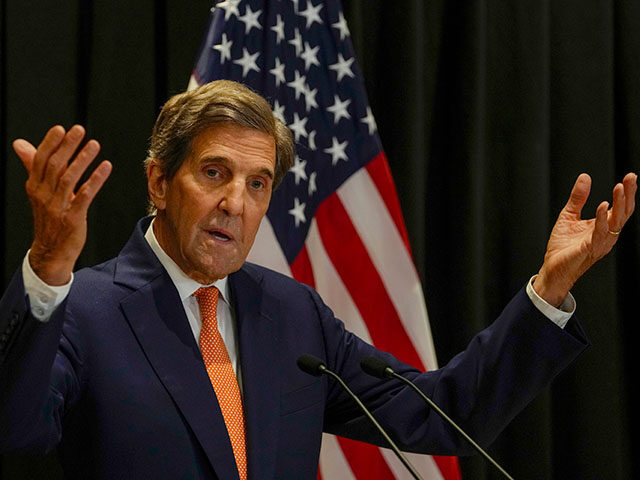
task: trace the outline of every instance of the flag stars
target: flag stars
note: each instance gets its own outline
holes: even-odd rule
[[[309,177],[308,186],[308,196],[310,197],[317,191],[316,178],[317,175],[316,172],[312,172]]]
[[[334,96],[334,104],[328,107],[327,106],[327,110],[334,115],[334,123],[337,124],[341,118],[351,119],[351,117],[347,110],[348,105],[352,102],[349,98],[342,102],[336,93]]]
[[[238,16],[238,20],[244,23],[245,34],[249,34],[252,28],[256,28],[258,30],[262,30],[262,25],[259,23],[258,18],[261,14],[263,10],[252,11],[250,5],[247,4],[245,14],[241,16]]]
[[[306,217],[304,211],[306,204],[304,203],[300,203],[299,199],[296,196],[294,199],[294,204],[293,208],[288,211],[289,214],[293,216],[295,220],[295,225],[297,229],[300,223],[306,223]]]
[[[220,57],[221,55],[220,62],[223,64],[225,61],[225,59],[231,60],[231,53],[232,41],[227,39],[226,33],[223,33],[222,36],[221,43],[212,47],[214,49],[220,52]]]
[[[250,55],[246,47],[243,47],[243,55],[241,59],[235,60],[232,63],[242,66],[243,70],[242,76],[245,77],[251,70],[255,70],[257,72],[261,72],[256,63],[256,60],[261,52],[258,51]]]
[[[304,94],[307,88],[306,83],[306,76],[302,75],[296,70],[294,73],[295,77],[292,82],[287,83],[287,86],[294,88],[295,92],[295,99],[298,101],[300,94]]]
[[[280,105],[278,100],[276,99],[274,103],[273,109],[273,113],[282,123],[286,124],[286,121],[284,115],[285,106],[284,105]]]
[[[312,90],[306,84],[303,93],[305,99],[306,111],[309,112],[311,108],[318,108],[318,104],[316,100],[316,96],[318,89],[316,88]]]
[[[305,48],[300,57],[304,60],[305,64],[305,70],[309,70],[310,66],[313,65],[320,66],[320,63],[317,58],[317,54],[320,46],[316,46],[313,48],[311,48],[308,42],[305,42]]]
[[[306,117],[301,119],[296,111],[294,114],[294,121],[289,127],[294,133],[295,141],[298,142],[301,137],[307,137],[308,135],[307,131],[305,126],[308,120]]]
[[[345,152],[345,150],[348,144],[347,139],[343,142],[338,142],[337,138],[333,136],[332,141],[332,145],[330,148],[324,149],[324,152],[330,154],[332,157],[332,166],[335,166],[338,162],[340,160],[348,161],[348,158]]]
[[[329,69],[335,71],[337,75],[337,81],[340,82],[344,76],[355,77],[354,73],[351,69],[351,65],[354,61],[354,57],[345,60],[342,54],[338,52],[338,60],[335,64],[329,65]]]
[[[361,118],[360,121],[368,126],[368,130],[370,136],[371,135],[377,130],[377,126],[372,111],[370,107],[367,107],[367,112],[366,116]]]
[[[278,14],[276,17],[276,24],[270,29],[276,33],[276,44],[280,44],[280,42],[285,40],[284,23],[281,17],[282,16]]]
[[[275,67],[268,72],[275,76],[276,87],[279,87],[281,83],[286,83],[284,68],[285,70],[285,64],[281,62],[277,56],[275,59]]]
[[[299,12],[299,15],[304,16],[306,20],[306,28],[308,29],[312,26],[314,22],[319,23],[321,26],[323,22],[320,17],[319,13],[323,5],[321,3],[316,6],[313,6],[311,0],[309,0],[307,4],[307,8],[304,10]]]
[[[331,25],[334,28],[339,32],[341,41],[350,36],[347,24],[343,14],[340,10],[339,17],[339,21]]]
[[[298,14],[299,10],[299,1],[297,0],[290,0],[293,6],[295,13]]]
[[[294,164],[289,170],[291,172],[295,175],[295,184],[298,185],[300,180],[307,180],[307,175],[305,169],[307,162],[308,161],[300,159],[296,154]]]
[[[315,141],[316,131],[314,130],[308,133],[308,146],[310,150],[314,150],[316,149],[316,145]]]
[[[225,21],[228,21],[231,15],[235,15],[239,18],[240,12],[239,14],[238,6],[241,0],[226,0],[213,7],[216,8],[222,8],[225,12],[225,18],[224,16]]]
[[[287,43],[292,44],[295,48],[296,56],[299,56],[303,49],[302,39],[298,29],[297,27],[294,31],[294,38]]]

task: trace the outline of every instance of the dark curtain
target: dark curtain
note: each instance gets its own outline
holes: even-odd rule
[[[343,4],[379,130],[399,192],[417,266],[424,283],[427,304],[440,365],[464,348],[474,333],[490,323],[510,298],[541,266],[547,235],[579,172],[590,172],[595,183],[584,216],[592,216],[599,201],[610,200],[612,186],[628,171],[640,171],[640,3],[608,0],[561,1],[344,0]],[[0,260],[5,284],[19,265],[31,240],[31,219],[24,189],[25,173],[10,144],[18,136],[37,142],[51,125],[81,123],[103,145],[103,156],[115,163],[113,175],[91,208],[89,237],[78,266],[104,261],[120,249],[145,207],[146,186],[141,164],[154,118],[166,97],[184,89],[209,15],[210,1],[144,0],[41,1],[3,0],[0,9],[0,128],[2,160]],[[581,319],[593,345],[507,428],[490,451],[515,478],[596,479],[639,478],[638,443],[631,434],[636,423],[633,360],[637,315],[634,302],[640,291],[640,214],[624,228],[615,251],[576,285],[574,291]],[[2,478],[61,478],[54,453],[46,457],[10,456],[2,458]],[[465,479],[500,479],[480,456],[461,459]]]

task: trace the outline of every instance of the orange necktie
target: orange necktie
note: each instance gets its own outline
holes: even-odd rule
[[[247,470],[244,421],[242,401],[236,377],[225,345],[217,325],[217,304],[219,293],[217,287],[204,287],[198,289],[194,294],[199,304],[203,322],[200,337],[200,346],[206,368],[220,406],[230,439],[239,473],[240,480],[247,480]]]

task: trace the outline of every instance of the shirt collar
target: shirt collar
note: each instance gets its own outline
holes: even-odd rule
[[[188,277],[161,247],[154,233],[153,228],[155,217],[150,224],[145,234],[145,238],[172,280],[179,294],[180,298],[183,302],[193,294],[197,290],[202,287],[215,286],[217,287],[223,300],[229,305],[228,277],[226,276],[208,285],[203,285]]]

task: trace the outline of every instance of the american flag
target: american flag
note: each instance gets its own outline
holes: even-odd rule
[[[293,131],[296,147],[295,163],[273,195],[268,213],[262,223],[248,260],[273,268],[315,288],[350,330],[377,347],[422,370],[437,368],[435,355],[420,282],[412,260],[410,248],[398,200],[372,112],[369,106],[347,26],[339,0],[224,0],[211,9],[210,21],[190,82],[191,88],[223,77],[246,84],[269,100],[275,114]],[[328,479],[398,479],[411,478],[392,451],[325,434],[321,453],[319,478]],[[425,479],[460,479],[457,458],[409,454],[409,458]]]

